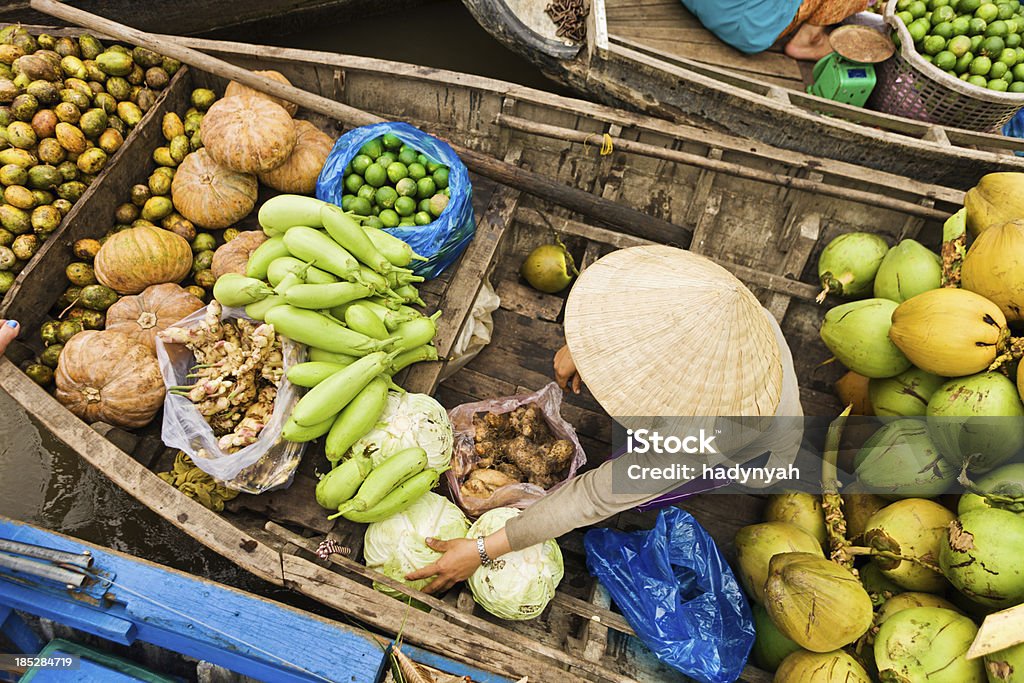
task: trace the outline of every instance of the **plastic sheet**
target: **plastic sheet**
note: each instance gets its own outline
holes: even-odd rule
[[[454,434],[454,443],[451,468],[444,475],[453,500],[471,517],[477,517],[489,510],[501,507],[525,508],[561,486],[575,475],[578,469],[586,463],[586,456],[572,426],[561,417],[560,411],[562,391],[553,381],[538,392],[460,405],[448,412]],[[512,484],[498,488],[489,498],[463,497],[460,488],[480,458],[474,450],[474,430],[472,419],[475,414],[483,412],[508,413],[521,406],[536,403],[541,410],[553,435],[557,438],[569,440],[574,445],[574,454],[566,478],[546,491],[541,487],[528,483]]]
[[[588,569],[608,591],[617,606],[640,638],[660,660],[696,680],[706,683],[730,683],[738,679],[756,637],[750,608],[730,568],[707,532],[687,512],[671,507],[660,512],[653,530],[627,533],[604,528],[592,529],[584,537]]]
[[[366,142],[389,133],[394,135],[432,160],[449,168],[450,201],[439,217],[426,226],[385,228],[386,231],[409,244],[417,254],[426,257],[428,261],[416,261],[410,266],[416,274],[429,279],[436,277],[459,256],[475,235],[475,222],[472,205],[472,190],[467,169],[449,145],[407,124],[396,122],[385,122],[355,129],[341,136],[336,142],[325,163],[317,182],[316,197],[340,206],[343,192],[344,169]]]
[[[465,325],[461,333],[454,343],[447,362],[439,380],[443,381],[468,364],[490,342],[493,329],[493,321],[492,314],[500,305],[500,298],[496,293],[489,281],[485,279],[472,308],[470,321]]]
[[[289,484],[304,452],[305,444],[281,440],[280,433],[299,395],[298,388],[283,378],[271,416],[256,442],[233,453],[225,453],[219,449],[213,430],[192,402],[186,397],[169,393],[165,396],[161,438],[166,446],[179,449],[191,457],[195,465],[231,489],[256,494]],[[195,362],[193,353],[183,344],[166,344],[158,338],[156,352],[166,387],[189,384],[193,381],[186,376]],[[305,359],[305,347],[282,337],[283,366],[285,370]],[[207,315],[204,307],[174,325],[187,328],[196,326]],[[242,309],[223,307],[221,320],[248,318]],[[199,449],[205,450],[209,457],[198,456]]]

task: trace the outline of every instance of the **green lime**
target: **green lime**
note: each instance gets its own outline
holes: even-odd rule
[[[972,75],[981,76],[987,75],[991,68],[992,64],[990,59],[986,56],[977,56],[971,63],[969,67],[969,71]]]
[[[984,20],[987,22],[991,22],[997,19],[999,14],[998,7],[993,3],[987,2],[980,5],[974,13],[975,16]]]
[[[399,152],[398,161],[408,166],[416,162],[417,156],[416,151],[409,148],[406,148]]]
[[[359,153],[367,156],[372,159],[377,159],[383,151],[383,147],[380,139],[373,139],[364,144],[360,149]]]
[[[438,217],[443,213],[449,202],[449,196],[439,193],[429,199],[429,211],[434,217]]]
[[[407,196],[412,197],[416,195],[417,187],[417,182],[409,178],[404,178],[397,182],[395,186],[397,193],[401,196]]]
[[[415,213],[414,218],[416,225],[420,226],[424,226],[429,224],[433,221],[433,217],[429,213],[425,211],[419,211]]]
[[[431,197],[437,190],[436,183],[432,177],[425,177],[417,181],[417,197],[421,199]]]
[[[976,75],[970,75],[967,80],[967,82],[978,87],[987,88],[988,81],[984,76]]]
[[[970,20],[966,17],[958,17],[951,22],[953,27],[953,32],[955,36],[967,35],[970,25]]]
[[[1018,62],[1011,70],[1015,81],[1024,81],[1024,63]]]
[[[394,204],[398,197],[398,192],[392,187],[388,186],[384,186],[377,189],[375,193],[375,198],[376,204],[384,209],[388,209],[393,208]]]
[[[406,218],[403,218],[400,222],[398,227],[416,227],[414,220],[411,216]]]
[[[1005,43],[1008,48],[1016,48],[1021,46],[1022,39],[1020,33],[1009,33],[1005,38]]]
[[[1008,92],[1015,93],[1024,93],[1024,81],[1015,81],[1010,83],[1008,87]]]
[[[363,177],[355,173],[345,176],[343,183],[346,191],[355,194],[364,183]]]
[[[987,22],[981,18],[974,17],[969,20],[969,34],[973,36],[978,35],[983,35],[987,27]]]
[[[987,88],[990,90],[1002,92],[1006,92],[1009,84],[1003,79],[994,79],[988,81]]]
[[[897,0],[896,7],[896,11],[903,11],[907,9],[913,0]]]
[[[353,172],[353,168],[351,160],[350,162],[346,164],[343,170],[343,175],[347,175]]]
[[[356,193],[355,193],[357,197],[361,197],[372,203],[375,196],[375,189],[372,185],[365,184],[360,187]]]
[[[952,38],[954,34],[953,27],[951,22],[946,21],[938,24],[932,28],[932,34],[935,36],[939,36],[946,40]]]
[[[430,161],[425,164],[427,172],[431,174],[444,166],[441,164]]]
[[[379,218],[385,227],[396,227],[399,223],[401,219],[397,212],[390,208],[381,210]]]
[[[372,207],[369,200],[358,196],[353,198],[350,204],[349,210],[357,215],[368,216],[372,214]]]
[[[1011,83],[1015,80],[1013,75],[1012,70],[1008,70],[1002,77],[1003,80],[1007,81],[1007,83]]]
[[[341,204],[341,208],[345,211],[350,211],[351,203],[355,198],[355,195],[350,194],[346,194],[342,196]]]
[[[972,14],[981,6],[981,0],[960,0],[957,9],[958,12],[962,14]]]
[[[352,163],[353,170],[361,175],[363,174],[368,166],[374,162],[368,155],[363,154],[359,154],[353,158]]]
[[[449,169],[445,167],[441,167],[433,172],[432,176],[437,188],[442,189],[447,188],[449,183]]]
[[[391,151],[386,151],[380,155],[377,159],[377,163],[386,168],[389,165],[397,160],[397,154]]]
[[[414,148],[407,144],[403,144],[399,149],[399,153],[406,152],[404,151],[411,150],[415,152]]]
[[[933,56],[929,54],[921,54],[920,57],[925,61],[931,65],[934,61],[934,56]]]
[[[993,36],[1003,37],[1008,33],[1006,20],[996,20],[990,23],[989,23],[984,34],[986,37]]]
[[[922,19],[917,19],[910,24],[907,28],[915,45],[926,38],[930,29],[930,25]]]
[[[964,72],[966,73],[960,74],[959,79],[963,81],[967,81],[971,78],[974,77],[969,74],[970,73]]]
[[[952,5],[952,0],[929,0],[929,9],[934,10],[943,7]]]
[[[946,39],[941,36],[928,36],[925,40],[925,52],[934,56],[946,48]]]
[[[447,187],[443,190],[442,190],[441,194],[445,194],[443,195],[450,197],[450,188],[447,188]]]
[[[383,186],[387,181],[387,173],[386,168],[377,163],[374,163],[368,166],[364,174],[364,178],[367,183],[375,188]]]
[[[402,196],[396,200],[394,208],[398,215],[404,217],[412,216],[416,209],[416,202],[412,197]]]
[[[976,35],[971,37],[971,46],[970,51],[977,54],[980,50],[981,44],[984,40],[984,36]]]
[[[425,166],[429,163],[429,159],[425,154],[419,153],[417,156],[417,161],[423,165]]]
[[[1017,54],[1015,49],[1007,48],[1002,51],[998,57],[998,61],[1004,63],[1009,67],[1013,67],[1017,62]]]
[[[967,52],[959,57],[954,67],[954,71],[958,74],[967,74],[969,66],[974,57],[974,56],[971,52]]]
[[[408,166],[408,173],[409,177],[417,181],[426,176],[427,172],[424,166],[418,162],[414,162]]]
[[[956,12],[952,9],[954,8],[947,6],[934,7],[932,14],[932,21],[936,23],[951,22],[956,16]]]
[[[383,146],[387,150],[397,150],[402,147],[403,143],[397,136],[391,133],[387,133],[381,138]]]
[[[1001,37],[996,36],[992,36],[984,39],[981,44],[980,50],[980,54],[990,57],[998,58],[1005,48],[1005,43]]]
[[[942,70],[947,71],[954,69],[957,59],[956,55],[947,50],[935,54],[934,64]]]
[[[372,216],[362,222],[363,227],[377,228],[379,229],[384,227],[383,223],[378,216]]]
[[[992,65],[987,77],[991,80],[996,79],[1001,79],[1008,72],[1009,68],[1006,64],[1000,61],[995,61]]]
[[[1014,9],[1008,3],[1002,2],[1004,3],[997,3],[998,13],[998,18],[1003,20],[1010,19],[1014,13]]]
[[[1017,54],[1017,63],[1024,63],[1024,46],[1019,46],[1014,48]]]
[[[914,17],[910,13],[906,11],[901,11],[895,15],[904,25],[908,25],[914,21]]]
[[[406,166],[400,162],[395,161],[387,166],[387,173],[388,177],[392,183],[396,183],[402,179],[408,177],[408,170]]]
[[[418,202],[417,207],[418,211],[425,211],[430,212],[430,204],[431,198],[423,198]]]
[[[925,14],[922,18],[923,20],[928,22],[929,24],[930,25],[931,25],[938,22],[932,22],[932,18],[933,14],[931,11],[929,11],[925,13]]]
[[[952,38],[947,45],[947,50],[953,54],[956,59],[970,51],[970,47],[971,41],[969,37],[963,35],[959,35]]]
[[[1007,28],[1007,35],[1019,33],[1022,26],[1022,21],[1018,18],[1011,18],[1003,21]]]

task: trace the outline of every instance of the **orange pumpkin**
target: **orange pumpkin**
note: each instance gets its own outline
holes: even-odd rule
[[[220,229],[228,227],[247,216],[255,206],[258,190],[257,178],[251,174],[235,172],[217,163],[204,148],[187,155],[175,173],[171,188],[173,205],[186,219],[205,229]]]
[[[177,284],[165,283],[149,286],[139,295],[123,297],[108,309],[106,315],[106,330],[122,333],[143,344],[154,352],[156,335],[204,306],[203,302]]]
[[[248,259],[250,254],[268,238],[262,231],[245,231],[238,234],[235,238],[219,247],[214,254],[211,267],[213,274],[217,278],[229,273],[245,274]]]
[[[103,245],[94,259],[94,271],[99,282],[122,294],[137,294],[153,284],[179,282],[189,273],[192,263],[192,253],[189,243],[181,237],[167,230],[151,226],[138,226],[112,234]]]
[[[296,133],[296,144],[290,156],[283,165],[267,173],[258,175],[260,182],[281,192],[310,195],[315,192],[318,177],[334,144],[333,140],[314,125],[304,120],[294,121]]]
[[[56,373],[56,399],[74,414],[87,423],[104,422],[121,428],[136,428],[144,426],[152,420],[163,403],[165,387],[157,360],[147,347],[123,334],[111,330],[95,331],[88,330],[79,333],[70,339],[61,352]]]
[[[295,132],[292,118],[280,105],[260,97],[237,96],[224,98],[213,104],[202,119],[201,136],[204,147],[216,162],[237,172],[258,174],[270,171],[283,164],[292,152],[295,144]]]
[[[298,109],[298,105],[283,99],[267,94],[258,91],[235,81],[231,81],[226,88],[223,97],[244,96],[261,97],[273,102],[281,106],[292,116],[296,114]],[[280,72],[273,70],[262,70],[258,71],[254,71],[254,74],[266,77],[274,81],[287,85],[291,85],[290,81]]]

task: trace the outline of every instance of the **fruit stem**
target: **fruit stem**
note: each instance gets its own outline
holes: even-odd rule
[[[992,492],[988,492],[978,487],[968,476],[968,467],[970,464],[970,458],[964,464],[958,477],[958,483],[968,491],[985,499],[993,507],[1004,509],[1017,513],[1024,512],[1024,498],[1000,494]]]
[[[821,292],[817,295],[815,299],[816,303],[821,304],[825,301],[830,289],[828,281],[823,282],[823,288]]]
[[[919,558],[905,556],[889,551],[885,551],[870,547],[856,546],[850,545],[843,551],[851,557],[859,556],[868,556],[886,559],[910,562],[932,570],[938,573],[942,572],[938,565]]]
[[[822,490],[822,505],[825,517],[827,534],[831,560],[853,571],[853,555],[849,552],[851,545],[846,535],[847,525],[842,509],[843,502],[839,492],[840,483],[838,479],[838,453],[843,429],[846,421],[852,410],[852,403],[829,425],[824,448],[821,480]]]
[[[967,236],[966,231],[966,209],[962,208],[945,221],[943,228],[943,241],[941,250],[942,264],[941,286],[945,288],[959,288],[961,283],[961,270],[966,251]]]

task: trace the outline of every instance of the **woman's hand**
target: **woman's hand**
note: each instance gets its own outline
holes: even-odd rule
[[[467,538],[447,540],[428,538],[424,540],[431,549],[444,554],[438,561],[419,570],[407,574],[405,578],[411,581],[433,577],[435,579],[421,590],[427,593],[432,594],[442,593],[455,584],[469,578],[481,564],[476,540]],[[490,558],[495,559],[511,550],[503,527],[484,539],[485,550]]]
[[[567,345],[564,345],[555,353],[553,365],[556,383],[565,391],[571,383],[573,393],[580,394],[581,379]]]
[[[3,354],[10,343],[18,336],[20,329],[17,321],[0,319],[0,354]]]

